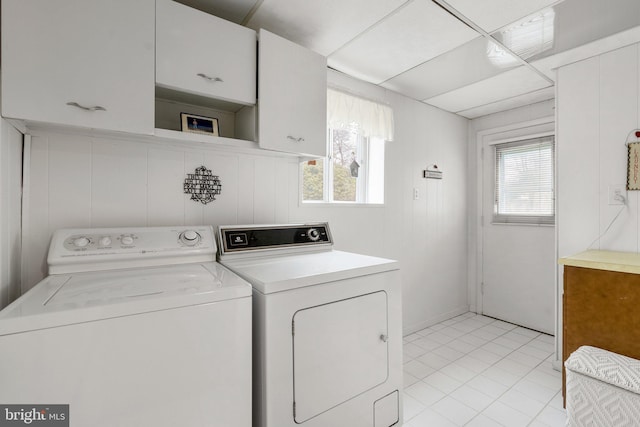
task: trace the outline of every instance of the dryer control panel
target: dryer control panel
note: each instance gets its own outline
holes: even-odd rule
[[[218,231],[219,247],[221,256],[232,253],[240,253],[259,250],[268,251],[309,248],[316,250],[320,248],[331,248],[333,242],[327,223],[310,223],[308,224],[273,225],[229,226],[221,226]]]

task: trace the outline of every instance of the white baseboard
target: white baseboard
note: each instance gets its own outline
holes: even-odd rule
[[[403,325],[403,335],[406,336],[428,327],[449,319],[465,313],[470,311],[468,305],[464,305],[455,309],[439,315],[437,316],[431,317],[421,322],[410,325]]]

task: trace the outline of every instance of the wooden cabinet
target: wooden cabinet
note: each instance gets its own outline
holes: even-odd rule
[[[156,0],[156,84],[161,87],[247,105],[254,105],[256,101],[256,35],[255,31],[197,10],[170,0]]]
[[[603,251],[588,251],[577,255],[561,259],[560,263],[564,265],[563,324],[563,362],[567,359],[573,351],[583,345],[590,345],[634,358],[640,359],[640,282],[640,254]],[[563,395],[565,390],[563,366]]]
[[[325,57],[269,32],[261,29],[259,33],[259,52],[258,77],[259,86],[258,101],[258,139],[261,148],[320,157],[326,156],[327,134],[326,109],[327,77],[327,66]]]
[[[4,117],[67,125],[149,134],[153,133],[154,76],[154,0],[137,0],[133,2],[126,0],[85,0],[81,1],[63,0],[2,0],[2,113]]]

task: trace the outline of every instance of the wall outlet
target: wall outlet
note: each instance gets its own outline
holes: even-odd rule
[[[626,195],[626,187],[623,185],[610,185],[608,189],[608,205],[624,205],[626,202],[627,193]]]
[[[413,200],[418,200],[419,198],[419,192],[418,188],[414,188],[413,191]]]

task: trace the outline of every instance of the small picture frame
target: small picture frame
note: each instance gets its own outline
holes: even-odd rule
[[[219,136],[219,132],[218,119],[186,113],[181,113],[181,128],[182,132],[205,134],[215,136]]]

